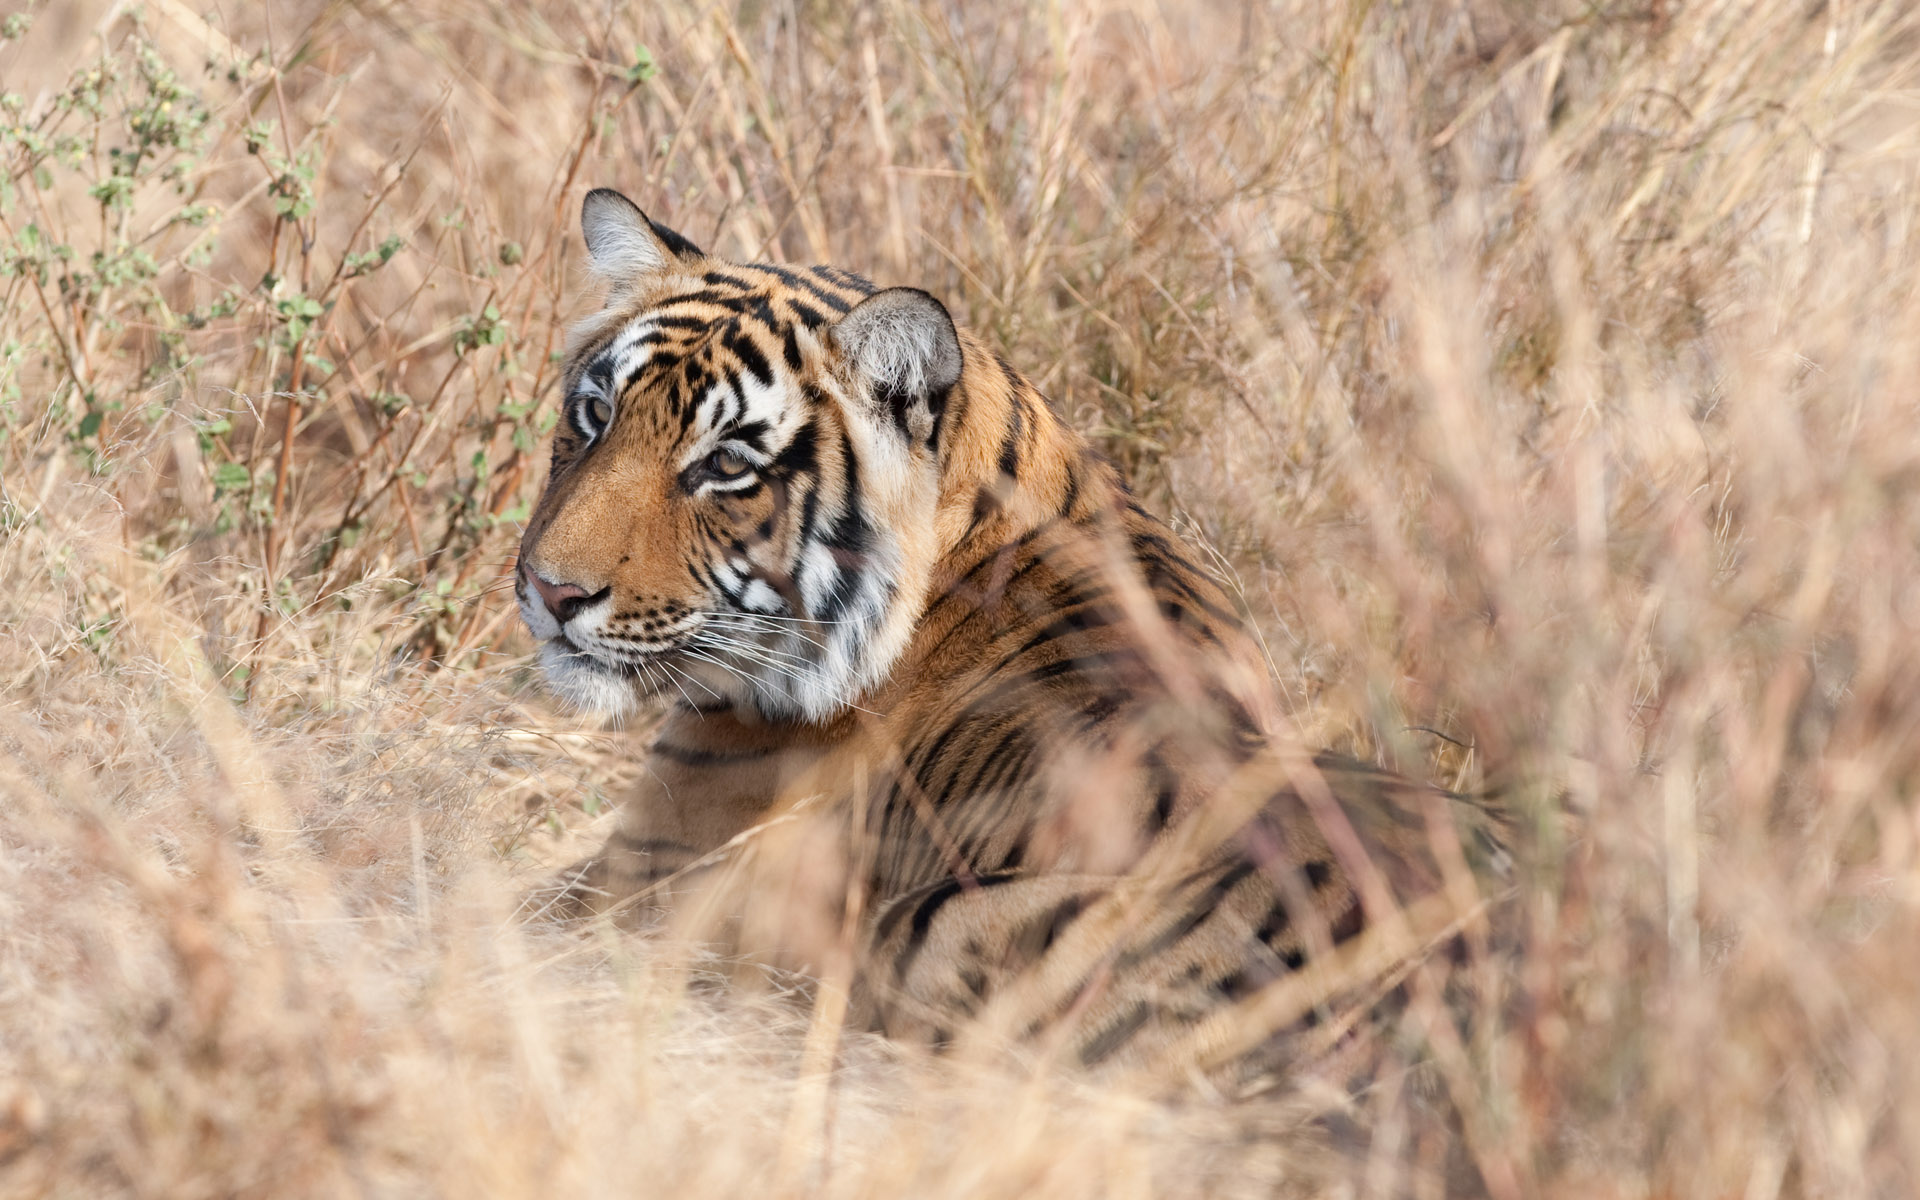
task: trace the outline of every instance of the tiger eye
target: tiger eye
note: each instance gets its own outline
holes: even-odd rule
[[[591,409],[594,422],[603,431],[611,421],[613,416],[613,407],[611,401],[604,397],[596,397],[592,400]]]
[[[715,476],[724,480],[736,479],[752,470],[752,463],[733,451],[722,449],[713,453],[707,461],[707,468]]]

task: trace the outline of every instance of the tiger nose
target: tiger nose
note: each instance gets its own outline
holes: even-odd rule
[[[550,613],[563,625],[589,601],[590,596],[586,589],[572,583],[551,583],[523,562],[520,569],[523,575],[533,587]]]

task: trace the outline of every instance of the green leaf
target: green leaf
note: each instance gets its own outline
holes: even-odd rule
[[[251,483],[251,476],[246,464],[238,462],[224,462],[217,465],[212,472],[212,480],[218,494],[236,491],[246,488]]]
[[[637,85],[646,83],[658,74],[658,69],[649,48],[643,44],[635,44],[632,53],[633,63],[624,71],[624,78],[631,84]]]

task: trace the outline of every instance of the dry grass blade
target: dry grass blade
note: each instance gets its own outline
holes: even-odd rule
[[[1920,13],[1903,0],[1118,3],[642,4],[16,4],[0,32],[0,1195],[1323,1196],[1570,1195],[1912,1196],[1920,1189],[1920,445]],[[751,968],[607,928],[566,936],[513,917],[522,892],[591,843],[636,763],[635,730],[591,736],[541,696],[502,577],[542,473],[560,332],[583,296],[572,214],[593,184],[619,185],[719,255],[815,257],[940,294],[1214,553],[1260,627],[1301,746],[1331,745],[1460,787],[1500,786],[1521,816],[1505,952],[1457,886],[1333,963],[1219,1014],[1161,1080],[1384,974],[1408,999],[1383,1023],[1327,1026],[1339,1062],[1235,1103],[964,1060],[928,1062],[843,1027],[844,975],[801,995],[715,985]],[[1460,928],[1462,962],[1393,972],[1394,953]]]

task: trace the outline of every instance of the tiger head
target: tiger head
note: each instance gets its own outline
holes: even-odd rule
[[[968,356],[946,308],[922,290],[884,289],[839,269],[737,264],[710,257],[613,190],[588,194],[581,219],[591,266],[610,288],[604,307],[573,331],[549,478],[521,541],[515,592],[555,691],[582,707],[620,714],[653,694],[677,695],[698,706],[750,706],[771,719],[824,720],[886,676],[912,633],[939,549],[934,533],[942,486],[942,425]]]

